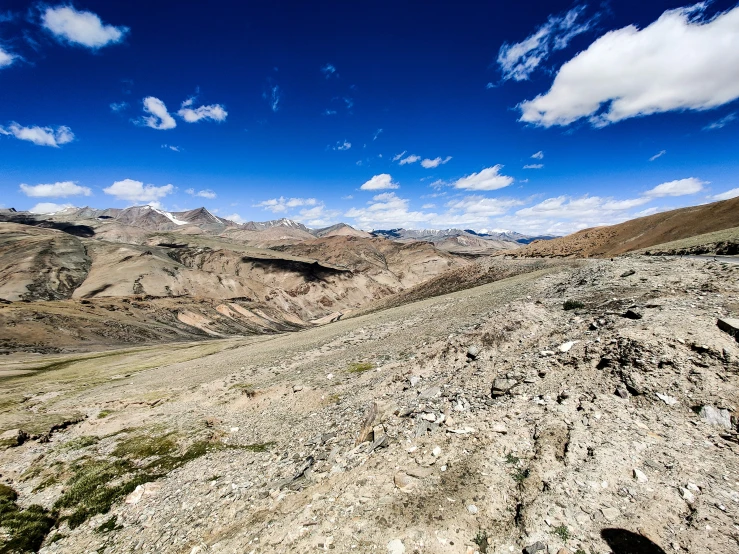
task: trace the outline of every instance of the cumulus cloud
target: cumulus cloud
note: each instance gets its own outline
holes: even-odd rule
[[[720,129],[724,127],[728,124],[736,120],[737,118],[737,112],[733,112],[718,120],[717,120],[704,127],[704,130],[713,130]]]
[[[533,159],[541,160],[544,158],[544,154],[543,151],[539,151],[537,152],[530,157]]]
[[[446,158],[442,159],[441,157],[437,157],[433,159],[423,159],[420,164],[425,168],[435,168],[441,165],[448,163],[452,158],[451,156],[447,156]]]
[[[454,183],[454,187],[458,189],[468,190],[485,191],[495,190],[503,188],[513,183],[514,178],[500,174],[500,170],[504,167],[500,164],[494,166],[486,168],[477,173],[473,173],[458,180]]]
[[[16,57],[12,54],[1,47],[0,48],[0,68],[8,67],[15,61]]]
[[[361,190],[376,190],[397,189],[400,185],[392,180],[391,174],[380,174],[374,176],[360,187]]]
[[[128,31],[127,27],[122,26],[118,27],[104,24],[96,14],[88,11],[78,11],[72,6],[48,7],[42,15],[42,25],[59,39],[66,42],[77,44],[93,49],[98,49],[107,45],[121,42]]]
[[[238,224],[242,224],[246,221],[237,213],[233,213],[225,217],[225,219],[232,221]]]
[[[416,155],[410,155],[406,157],[399,160],[399,165],[403,165],[415,163],[421,159],[421,157]]]
[[[209,199],[215,199],[217,196],[215,192],[209,189],[203,189],[205,190],[196,191],[193,187],[185,190],[186,194],[193,196],[206,198]]]
[[[168,130],[176,127],[176,121],[169,113],[163,101],[150,95],[143,100],[144,111],[150,115],[142,118],[141,122],[148,127],[159,130]]]
[[[209,120],[219,122],[225,121],[228,114],[224,107],[220,104],[204,105],[194,109],[192,107],[195,99],[191,98],[182,103],[181,107],[177,114],[188,123],[192,123],[204,120]]]
[[[42,202],[44,203],[39,203],[28,210],[32,213],[39,214],[53,214],[61,211],[65,209],[75,207],[71,204],[59,204],[48,202]]]
[[[134,203],[157,203],[158,201],[174,191],[175,187],[171,184],[164,185],[159,187],[130,179],[123,180],[114,182],[111,186],[103,189],[105,193],[115,197],[116,199]]]
[[[585,10],[585,6],[578,6],[563,14],[551,15],[546,22],[531,35],[521,42],[512,44],[505,43],[501,46],[497,60],[503,75],[504,80],[513,79],[517,81],[527,80],[540,64],[547,59],[552,51],[565,49],[573,38],[589,30],[595,22],[596,18],[580,22],[581,16]]]
[[[37,145],[45,146],[58,147],[73,141],[75,137],[70,128],[66,126],[60,126],[55,129],[51,127],[38,127],[40,126],[25,127],[13,122],[6,128],[0,126],[0,135],[13,136],[20,140],[25,140],[33,143]]]
[[[292,208],[310,206],[315,206],[319,204],[318,200],[314,198],[288,198],[281,196],[282,197],[270,199],[256,204],[252,207],[257,207],[276,213],[282,213],[287,211]]]
[[[89,196],[93,193],[90,188],[78,185],[72,181],[58,182],[51,184],[40,184],[36,185],[20,184],[20,189],[26,196],[33,197],[65,197],[81,195],[84,196]]]
[[[706,110],[720,106],[739,98],[739,81],[736,77],[736,69],[739,65],[739,6],[707,20],[702,16],[710,3],[704,2],[693,6],[665,11],[659,19],[642,30],[633,25],[605,34],[560,68],[549,91],[519,105],[521,112],[521,121],[545,127],[568,125],[582,118],[587,118],[593,126],[599,127],[634,117],[677,110]]]
[[[421,222],[426,222],[435,215],[422,212],[409,210],[409,200],[399,197],[393,192],[377,194],[368,202],[366,207],[358,208],[352,208],[345,213],[345,217],[353,218],[360,228],[367,228],[411,226]]]
[[[523,169],[542,169],[544,166],[544,164],[527,164],[523,166]]]
[[[701,191],[708,182],[695,178],[694,177],[663,183],[644,193],[644,196],[651,198],[666,197],[673,197],[694,194]]]
[[[739,197],[739,188],[734,188],[719,194],[709,197],[713,200],[718,201],[723,200],[727,200],[732,198]]]
[[[652,162],[658,159],[666,154],[667,152],[666,150],[662,150],[648,159],[650,160],[648,161]]]

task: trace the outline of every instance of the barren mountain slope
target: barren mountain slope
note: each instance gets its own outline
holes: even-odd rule
[[[652,246],[697,235],[731,228],[739,225],[739,197],[733,199],[702,205],[674,210],[632,220],[616,225],[583,230],[568,236],[547,241],[538,241],[512,254],[521,257],[567,257],[609,257]]]
[[[18,491],[17,510],[35,503],[60,509],[59,529],[49,531],[42,553],[108,552],[206,553],[415,552],[446,554],[577,551],[620,554],[678,552],[731,554],[739,548],[739,463],[735,411],[739,401],[739,343],[716,326],[717,317],[739,316],[739,268],[711,263],[637,258],[611,261],[584,260],[294,334],[182,345],[164,354],[160,348],[108,354],[103,358],[12,358],[1,365],[15,371],[39,366],[46,369],[2,381],[0,428],[21,427],[40,437],[0,452],[2,483]],[[562,310],[565,300],[583,302],[579,310]],[[17,441],[18,431],[5,435],[6,445]],[[62,429],[45,434],[54,423]]]

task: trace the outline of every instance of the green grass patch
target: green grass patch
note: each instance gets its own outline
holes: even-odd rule
[[[519,458],[511,453],[507,453],[505,458],[505,462],[512,465],[516,465],[520,462],[520,458]]]
[[[91,446],[98,443],[100,440],[100,438],[95,436],[81,436],[70,440],[65,443],[61,445],[60,449],[65,451],[72,450],[77,450]]]
[[[97,418],[100,419],[102,419],[108,416],[113,413],[114,413],[113,410],[101,410],[98,414]]]
[[[113,451],[112,455],[119,458],[123,458],[141,460],[156,456],[160,457],[168,455],[177,449],[177,444],[173,438],[174,433],[169,433],[162,435],[146,435],[137,433],[126,437],[121,440]]]
[[[99,526],[97,527],[96,531],[99,533],[106,533],[111,531],[118,530],[123,528],[121,525],[117,525],[117,517],[118,516],[114,515]]]
[[[489,537],[487,531],[479,531],[476,536],[471,541],[478,547],[480,554],[486,554],[489,547]]]
[[[527,467],[526,469],[519,469],[515,470],[512,474],[513,479],[518,483],[521,483],[530,476],[530,471]]]
[[[349,364],[347,371],[350,373],[362,373],[374,369],[374,364],[370,362],[354,362]]]
[[[557,536],[566,544],[571,537],[568,527],[565,525],[560,525],[554,528],[553,533]]]
[[[566,300],[563,305],[564,310],[568,311],[571,310],[580,309],[585,307],[584,303],[580,301],[574,300]]]
[[[0,527],[6,531],[5,535],[0,537],[0,553],[29,552],[37,552],[43,543],[44,539],[56,522],[55,514],[51,513],[40,506],[34,505],[22,510],[16,503],[17,494],[13,489],[4,485],[0,485]]]

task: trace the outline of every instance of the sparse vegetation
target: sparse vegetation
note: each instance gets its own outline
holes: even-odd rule
[[[5,485],[0,485],[0,527],[5,530],[6,534],[0,536],[0,552],[4,553],[19,552],[37,552],[44,539],[56,522],[55,515],[38,505],[32,505],[25,509],[21,509],[16,503],[17,493],[12,488]]]
[[[521,483],[530,476],[530,470],[527,468],[520,468],[515,470],[512,474],[512,476],[517,483]]]
[[[520,458],[519,458],[511,453],[507,453],[505,458],[505,462],[512,465],[516,465],[520,462]]]
[[[245,395],[249,398],[255,397],[257,393],[252,384],[248,383],[235,383],[229,388],[233,389],[240,390],[241,394]]]
[[[477,535],[471,541],[478,547],[481,554],[486,554],[489,546],[489,537],[487,531],[478,531]]]
[[[61,447],[62,450],[78,450],[95,444],[99,442],[99,437],[93,436],[81,436],[73,439],[63,444]]]
[[[566,311],[584,308],[585,306],[583,302],[569,299],[564,302],[563,307]]]
[[[118,516],[114,515],[99,526],[97,527],[96,531],[99,533],[106,533],[115,530],[121,529],[123,526],[117,524],[117,517]]]
[[[568,527],[563,524],[554,528],[553,533],[559,537],[565,544],[571,537]]]
[[[354,362],[349,364],[347,371],[350,373],[362,373],[374,369],[374,364],[370,362]]]
[[[98,414],[97,418],[100,419],[102,419],[108,416],[114,412],[111,410],[101,410]]]

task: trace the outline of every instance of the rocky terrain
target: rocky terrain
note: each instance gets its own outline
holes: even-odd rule
[[[739,344],[735,336],[739,306],[739,266],[706,261],[636,256],[605,260],[573,260],[528,267],[525,272],[470,289],[401,305],[294,333],[153,346],[82,356],[13,354],[6,359],[0,398],[0,428],[5,449],[0,452],[0,525],[4,551],[27,549],[48,553],[114,552],[197,553],[345,552],[422,553],[733,553],[739,550],[739,454],[736,412],[739,405]]]
[[[736,228],[739,224],[739,197],[727,200],[658,213],[653,215],[635,219],[616,225],[586,229],[567,236],[546,241],[535,241],[528,246],[509,254],[520,257],[610,257],[634,251],[639,251],[674,241],[693,240],[692,246],[704,246],[714,239],[698,236]]]

